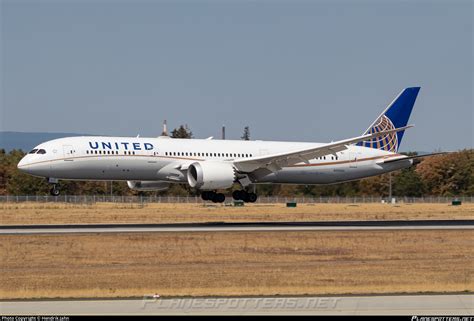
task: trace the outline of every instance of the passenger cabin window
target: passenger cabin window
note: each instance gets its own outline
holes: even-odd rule
[[[38,150],[39,149],[34,149],[30,151],[29,154],[35,154]]]

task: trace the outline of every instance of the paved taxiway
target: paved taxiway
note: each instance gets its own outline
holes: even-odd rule
[[[100,224],[46,225],[32,225],[0,226],[0,234],[56,234],[79,233],[131,233],[154,232],[205,232],[228,231],[304,231],[310,230],[319,231],[350,230],[369,230],[426,229],[430,230],[437,229],[474,229],[474,220],[414,220],[410,221],[348,221],[292,222],[248,222],[226,223],[222,222],[206,223],[184,223],[162,224]]]
[[[7,314],[35,315],[48,314],[60,315],[75,314],[321,314],[325,315],[340,314],[363,314],[420,315],[474,315],[474,295],[415,295],[393,296],[297,297],[206,298],[186,298],[182,299],[174,298],[169,299],[148,297],[142,299],[110,300],[71,300],[49,301],[20,301],[0,302],[0,314]]]

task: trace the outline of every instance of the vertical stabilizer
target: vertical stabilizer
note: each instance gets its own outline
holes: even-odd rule
[[[369,127],[363,134],[367,134],[403,127],[407,125],[411,113],[416,99],[420,89],[420,87],[411,87],[403,90],[395,99]],[[397,152],[403,137],[405,131],[400,131],[400,132],[388,134],[384,136],[373,138],[367,141],[357,143],[358,146],[373,148],[394,152]]]

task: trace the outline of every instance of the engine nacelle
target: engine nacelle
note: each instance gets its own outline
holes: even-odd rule
[[[205,162],[196,162],[190,165],[189,166],[187,172],[187,179],[190,186],[198,189],[205,190],[226,189],[231,187],[235,180],[235,173],[232,164],[221,162],[203,161]]]
[[[140,191],[160,191],[165,190],[169,188],[170,183],[162,181],[127,181],[127,184],[130,189]]]

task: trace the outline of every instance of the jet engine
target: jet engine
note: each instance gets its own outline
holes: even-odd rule
[[[160,191],[165,190],[169,188],[170,183],[162,181],[127,181],[127,184],[130,189],[140,191]]]
[[[205,161],[203,162],[196,162],[189,165],[187,172],[187,179],[190,186],[202,190],[210,190],[231,188],[235,180],[235,174],[234,169],[231,163]]]

